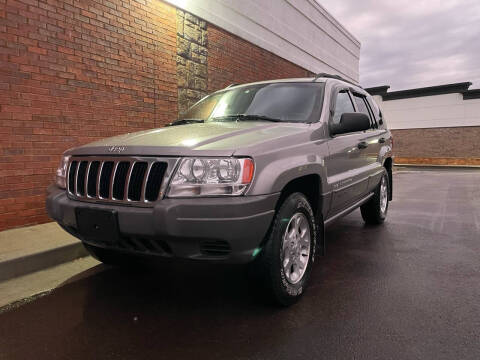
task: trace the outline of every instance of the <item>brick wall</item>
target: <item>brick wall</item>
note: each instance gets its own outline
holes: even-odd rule
[[[45,189],[52,179],[62,152],[68,148],[94,140],[122,133],[160,126],[176,116],[177,107],[176,50],[176,9],[157,0],[57,0],[0,0],[0,176],[0,230],[17,226],[47,221],[44,202]]]
[[[309,74],[306,70],[202,20],[158,0],[0,0],[0,155],[0,230],[49,221],[44,209],[45,189],[51,183],[62,152],[69,148],[113,135],[161,126],[175,119],[179,109],[183,110],[208,92],[222,88],[233,82],[243,83],[261,80],[290,77],[303,77]]]
[[[223,88],[233,83],[245,83],[264,80],[293,77],[303,77],[312,75],[308,71],[294,64],[244,40],[213,25],[208,24],[208,88],[210,92]]]
[[[480,127],[457,127],[453,128],[436,128],[392,130],[394,141],[394,153],[397,163],[408,163],[442,165],[480,165]]]

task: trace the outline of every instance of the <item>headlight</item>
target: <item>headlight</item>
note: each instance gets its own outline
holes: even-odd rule
[[[58,168],[56,172],[56,185],[61,188],[64,189],[66,188],[66,180],[68,165],[70,157],[71,156],[62,156],[62,158]]]
[[[171,181],[167,194],[168,197],[184,197],[207,196],[234,196],[243,194],[252,180],[254,172],[254,163],[252,159],[248,158],[183,158]]]

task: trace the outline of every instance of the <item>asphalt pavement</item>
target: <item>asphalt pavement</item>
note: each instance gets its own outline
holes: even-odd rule
[[[358,210],[327,228],[327,255],[316,259],[310,286],[300,302],[289,308],[274,308],[258,298],[241,266],[210,266],[203,264],[163,264],[147,270],[123,270],[100,265],[71,279],[53,291],[19,307],[0,313],[0,359],[324,359],[480,359],[480,170],[421,170],[397,172],[394,177],[394,198],[385,224],[375,227],[364,226]]]

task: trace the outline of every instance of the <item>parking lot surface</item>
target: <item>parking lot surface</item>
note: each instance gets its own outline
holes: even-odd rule
[[[274,308],[256,297],[242,267],[214,267],[203,264],[166,264],[147,271],[121,270],[100,265],[91,271],[74,278],[51,293],[22,306],[0,314],[0,359],[311,359],[480,359],[480,171],[454,170],[444,171],[416,170],[399,172],[394,175],[394,198],[385,224],[377,227],[365,227],[358,210],[327,228],[328,249],[326,258],[317,257],[309,288],[300,302],[289,308]]]

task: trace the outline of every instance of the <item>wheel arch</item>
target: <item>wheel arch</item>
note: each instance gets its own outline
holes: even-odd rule
[[[390,157],[389,157],[385,159],[383,165],[385,168],[388,174],[389,180],[389,189],[388,200],[391,201],[392,201],[393,197],[393,175],[392,177],[393,171],[393,159]]]
[[[283,201],[292,193],[299,192],[303,194],[307,197],[316,217],[321,214],[322,210],[322,182],[320,174],[311,174],[305,175],[292,179],[284,185],[280,193],[280,196],[277,202],[276,207],[276,211],[280,207]]]
[[[320,250],[320,255],[325,255],[326,251],[326,246],[324,228],[322,185],[322,179],[320,175],[315,173],[312,173],[292,179],[282,188],[279,199],[278,199],[275,210],[277,211],[285,199],[292,193],[299,192],[306,196],[312,208],[317,224],[317,234],[319,234],[319,242],[317,242],[317,249]]]

